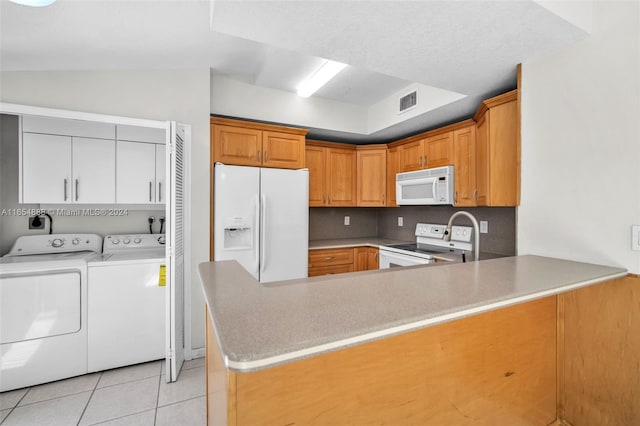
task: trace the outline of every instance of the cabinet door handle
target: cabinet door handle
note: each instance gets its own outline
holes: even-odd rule
[[[329,195],[327,198],[328,200],[328,204],[331,204],[331,200]]]
[[[477,194],[478,196],[478,189],[475,189],[473,195],[474,202],[475,201],[479,200],[478,199]]]
[[[424,162],[423,166],[426,168],[428,164],[428,156],[425,155],[424,158]]]
[[[386,194],[382,194],[382,204],[384,205],[386,201]]]
[[[67,188],[68,181],[65,177],[64,182],[64,201],[67,201],[68,197],[68,193]]]
[[[152,202],[152,196],[153,184],[150,180],[149,185],[149,202]]]
[[[325,260],[331,260],[335,258],[331,256],[330,256],[326,257],[325,256]]]
[[[78,201],[79,197],[78,193],[79,181],[78,179],[75,179],[75,201]]]
[[[162,189],[161,182],[158,182],[158,202],[162,202]]]
[[[457,204],[457,191],[455,191],[454,194],[454,204]]]
[[[261,160],[261,152],[259,149],[257,152],[257,160],[260,164]]]

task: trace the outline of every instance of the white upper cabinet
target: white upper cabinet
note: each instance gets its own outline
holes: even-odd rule
[[[20,202],[42,204],[150,204],[165,203],[166,191],[165,179],[166,129],[134,126],[36,116],[23,116],[20,162],[21,183],[20,188]]]
[[[117,156],[116,160],[117,166],[117,176],[116,183],[117,191],[116,202],[123,204],[148,204],[155,203],[155,191],[156,179],[155,172],[156,164],[155,159],[156,151],[155,144],[124,141],[117,141]]]
[[[109,204],[116,202],[115,167],[116,163],[115,152],[115,140],[110,140],[72,137],[72,141],[73,203],[100,203]]]
[[[71,181],[71,137],[66,136],[24,133],[22,141],[22,159],[21,163],[22,185],[22,203],[71,203]]]
[[[166,133],[164,129],[117,125],[117,158],[116,185],[117,191],[116,202],[122,204],[165,204],[165,169]]]
[[[165,203],[166,196],[167,192],[166,181],[166,145],[156,144],[156,167],[156,203]]]
[[[22,121],[22,139],[21,162],[22,193],[21,202],[25,203],[56,204],[86,203],[115,203],[115,125],[111,124],[33,116],[23,116]]]

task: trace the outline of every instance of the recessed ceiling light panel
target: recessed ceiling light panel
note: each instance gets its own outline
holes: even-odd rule
[[[43,7],[48,6],[55,2],[57,0],[10,0],[11,2],[22,5],[34,7]]]
[[[299,85],[297,91],[298,96],[305,97],[309,97],[333,78],[343,69],[348,65],[333,61],[327,60],[313,75]]]

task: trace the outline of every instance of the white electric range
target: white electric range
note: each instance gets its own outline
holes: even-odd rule
[[[418,223],[415,230],[416,242],[412,243],[380,246],[380,256],[379,269],[385,269],[396,267],[435,264],[439,261],[450,262],[465,262],[467,253],[473,250],[473,246],[471,242],[472,228],[463,226],[452,226],[451,241],[443,241],[444,233],[447,225]]]
[[[6,391],[75,376],[87,373],[87,317],[88,261],[99,258],[103,239],[97,234],[39,234],[19,237],[8,254],[0,259],[0,391]]]

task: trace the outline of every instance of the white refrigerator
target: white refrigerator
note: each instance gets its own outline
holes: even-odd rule
[[[308,269],[308,169],[297,170],[234,166],[216,163],[214,169],[214,260],[236,260],[261,283],[307,277]]]

